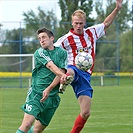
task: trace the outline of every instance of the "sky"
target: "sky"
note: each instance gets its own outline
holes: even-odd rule
[[[2,25],[4,26],[0,27],[1,29],[8,28],[6,29],[11,29],[15,27],[19,28],[18,27],[20,26],[20,22],[23,21],[23,12],[26,12],[32,9],[36,14],[37,10],[38,5],[39,6],[46,11],[53,9],[54,12],[58,18],[59,20],[61,15],[60,13],[60,9],[58,4],[58,0],[0,0],[0,23],[4,24]],[[131,2],[132,2],[132,0],[128,0]],[[131,3],[130,5],[132,5]]]
[[[31,10],[32,9],[35,13],[39,10],[36,9],[40,6],[43,10],[44,8],[44,11],[50,11],[52,8],[54,12],[57,16],[59,20],[60,18],[60,9],[58,5],[58,0],[0,0],[0,23],[1,23],[4,25],[0,28],[5,28],[5,27],[9,28],[13,28],[15,26],[19,26],[20,23],[19,22],[23,21],[23,17],[24,18],[22,14],[24,13],[22,12],[26,12]]]

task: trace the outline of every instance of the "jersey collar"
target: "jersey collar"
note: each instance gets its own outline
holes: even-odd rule
[[[79,35],[80,34],[75,33],[73,28],[71,28],[70,31],[72,33],[75,35],[80,36],[84,36],[84,33]]]

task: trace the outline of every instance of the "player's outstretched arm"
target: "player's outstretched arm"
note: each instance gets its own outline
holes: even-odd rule
[[[106,28],[107,28],[111,25],[117,14],[122,7],[122,4],[123,0],[116,0],[116,7],[115,8],[109,16],[108,15],[104,21],[105,27]]]

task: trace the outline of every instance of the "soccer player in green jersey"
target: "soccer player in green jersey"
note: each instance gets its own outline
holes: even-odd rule
[[[28,131],[31,127],[33,123],[34,122],[34,133],[42,133],[42,132],[49,124],[55,112],[59,105],[60,101],[59,92],[60,80],[65,82],[67,78],[67,75],[65,74],[67,67],[67,52],[63,49],[59,47],[55,47],[53,44],[54,38],[54,36],[52,32],[44,28],[37,30],[37,33],[38,37],[41,47],[35,51],[34,56],[35,63],[35,67],[32,71],[32,84],[27,94],[26,103],[22,106],[22,110],[26,113],[24,113],[24,117],[22,123],[16,132],[17,133],[26,133],[33,132],[33,131]]]

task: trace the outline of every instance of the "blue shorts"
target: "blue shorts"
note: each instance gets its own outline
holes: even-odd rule
[[[85,95],[90,97],[91,98],[92,98],[93,90],[90,84],[90,81],[91,75],[87,72],[80,70],[76,67],[71,65],[68,65],[68,68],[70,68],[74,70],[75,74],[73,82],[71,83],[71,87],[72,86],[74,91],[77,98],[82,95]]]

